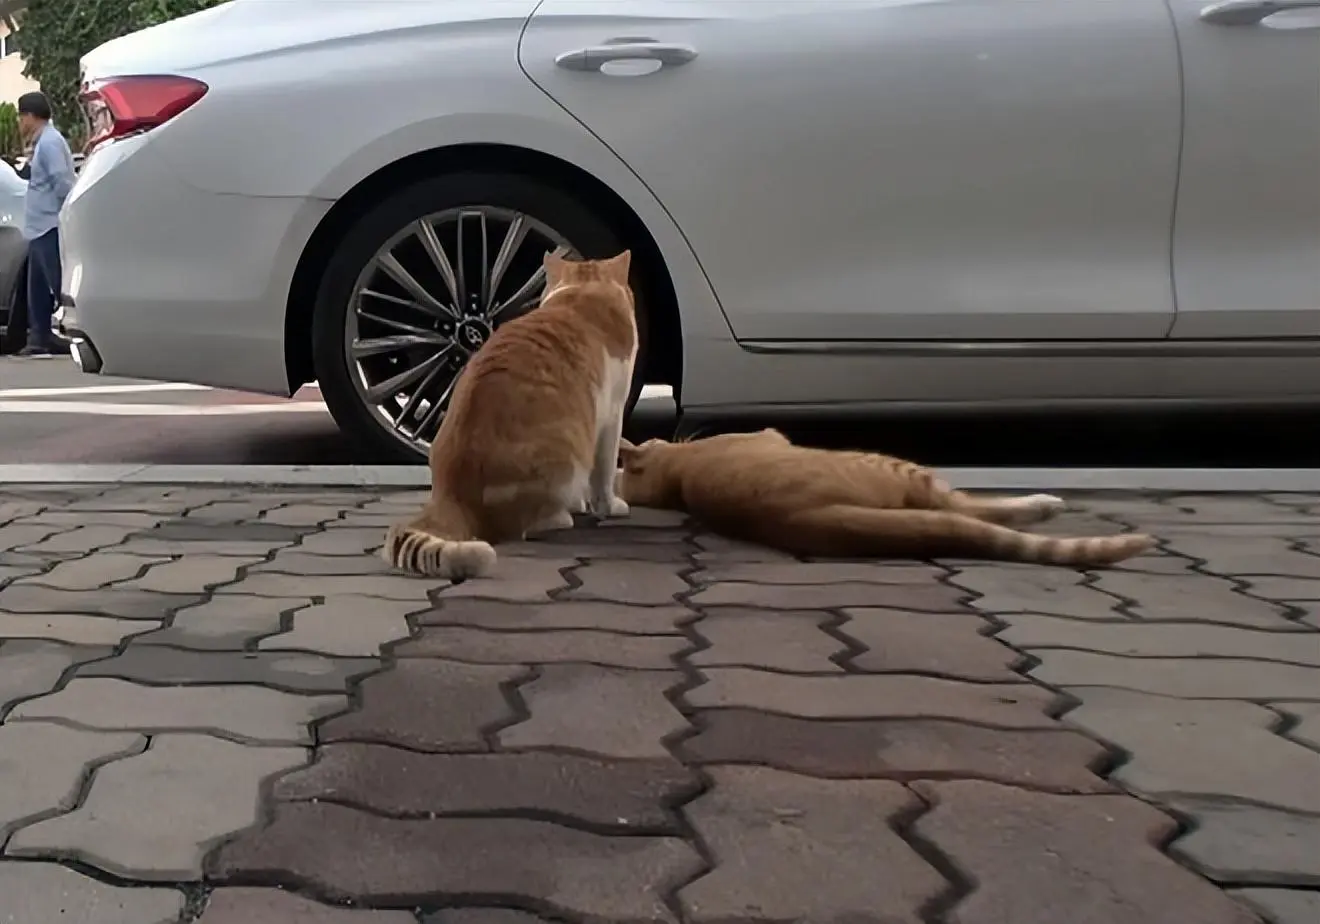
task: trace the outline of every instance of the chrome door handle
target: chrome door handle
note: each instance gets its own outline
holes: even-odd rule
[[[1200,19],[1208,23],[1229,26],[1256,25],[1273,15],[1283,12],[1312,8],[1320,8],[1320,0],[1223,0],[1205,7],[1200,11]]]
[[[625,60],[653,60],[661,62],[661,66],[677,67],[692,61],[698,54],[695,48],[682,44],[657,42],[653,39],[628,37],[608,40],[602,44],[560,54],[555,59],[555,65],[570,70],[589,72],[598,72],[607,63]]]

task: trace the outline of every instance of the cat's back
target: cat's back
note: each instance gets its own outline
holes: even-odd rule
[[[838,504],[902,504],[911,480],[902,460],[858,452],[822,449],[769,440],[732,441],[705,454],[695,454],[685,474],[686,479],[698,479],[718,488],[716,494],[726,498],[730,504],[750,506],[808,507]]]

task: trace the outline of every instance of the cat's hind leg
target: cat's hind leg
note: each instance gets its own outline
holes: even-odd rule
[[[988,522],[1006,525],[1024,525],[1041,522],[1052,518],[1065,510],[1067,506],[1066,501],[1056,496],[1044,493],[1019,496],[977,496],[958,491],[950,491],[946,498],[945,509]]]

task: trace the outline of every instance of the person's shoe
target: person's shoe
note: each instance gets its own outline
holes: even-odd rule
[[[16,355],[20,357],[47,357],[55,355],[54,350],[49,346],[41,344],[28,344],[19,351]]]

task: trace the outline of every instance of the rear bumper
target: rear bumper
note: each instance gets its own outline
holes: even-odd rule
[[[61,215],[64,326],[93,347],[99,370],[108,375],[193,383],[287,396],[289,392],[283,343],[288,286],[297,260],[321,212],[303,199],[262,198],[206,193],[186,183],[152,149],[145,136],[112,143],[90,157]]]

